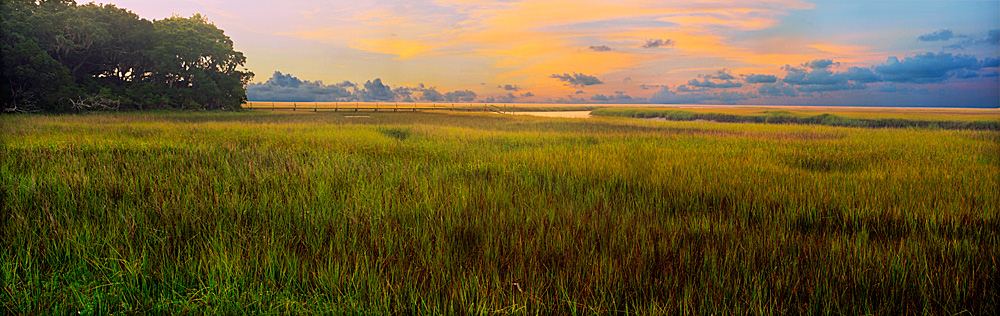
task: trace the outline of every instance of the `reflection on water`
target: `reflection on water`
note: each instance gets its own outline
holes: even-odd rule
[[[530,112],[509,112],[510,114],[519,115],[524,115],[544,117],[573,118],[589,118],[591,111],[542,111],[534,112],[528,111]]]

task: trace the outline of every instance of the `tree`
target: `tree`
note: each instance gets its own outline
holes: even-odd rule
[[[77,94],[67,68],[49,55],[37,41],[36,32],[45,29],[47,25],[39,23],[34,18],[34,13],[44,9],[33,1],[2,1],[0,5],[0,53],[2,57],[2,82],[0,82],[0,94],[5,112],[60,111],[59,100]],[[49,9],[57,8],[58,3],[47,3]]]
[[[234,50],[232,40],[200,14],[196,14],[190,18],[176,16],[154,22],[155,32],[155,47],[148,53],[155,65],[153,80],[168,87],[172,98],[179,102],[185,99],[184,107],[200,107],[212,109],[238,109],[246,100],[245,86],[251,80],[254,73],[241,69],[247,60],[242,53]]]
[[[246,100],[246,85],[254,75],[243,67],[247,59],[243,54],[234,50],[232,40],[200,14],[185,18],[176,16],[158,21],[145,20],[127,10],[111,5],[77,5],[74,1],[58,0],[1,0],[0,5],[0,50],[3,66],[0,96],[5,112],[22,111],[64,111],[92,107],[87,103],[113,104],[135,109],[166,107],[189,109],[239,109]]]

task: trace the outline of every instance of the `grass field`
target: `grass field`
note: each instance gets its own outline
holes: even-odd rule
[[[558,119],[460,112],[366,113],[366,117],[348,117],[344,113],[254,112],[230,113],[127,113],[48,116],[2,116],[0,246],[1,314],[356,314],[608,314],[988,314],[997,309],[1000,178],[1000,131],[923,128],[883,129],[806,125],[657,122],[624,118]]]
[[[609,107],[595,110],[590,114],[598,116],[610,116],[683,121],[704,120],[720,122],[743,123],[800,124],[810,124],[834,126],[883,128],[905,128],[909,127],[984,130],[1000,131],[1000,112],[996,109],[947,109],[933,108],[927,109],[915,108],[911,109],[847,108],[797,107],[706,107],[687,108],[661,108]]]

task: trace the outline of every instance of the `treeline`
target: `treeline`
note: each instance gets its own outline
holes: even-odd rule
[[[954,121],[932,120],[917,120],[897,118],[880,118],[876,119],[858,118],[849,118],[827,113],[809,116],[798,115],[785,111],[778,111],[760,115],[745,115],[722,113],[706,113],[667,109],[611,108],[602,108],[592,111],[591,115],[599,116],[611,116],[641,118],[660,118],[675,121],[683,121],[704,120],[720,122],[745,123],[802,124],[854,127],[881,128],[907,128],[911,127],[924,128],[985,130],[1000,130],[1000,121]]]
[[[0,48],[2,55],[3,79],[0,83],[0,98],[5,112],[53,112],[132,109],[239,109],[246,100],[246,85],[254,75],[244,68],[246,57],[234,49],[232,40],[204,17],[197,14],[189,18],[176,16],[161,20],[146,20],[127,10],[113,5],[79,4],[74,1],[58,0],[0,0]]]

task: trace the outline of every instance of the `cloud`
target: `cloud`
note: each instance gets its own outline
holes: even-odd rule
[[[451,102],[471,102],[475,100],[477,96],[475,92],[467,90],[462,90],[445,93],[444,97],[445,99]]]
[[[846,82],[846,78],[838,75],[825,69],[814,69],[811,71],[804,71],[802,70],[789,72],[782,81],[789,84],[796,85],[832,85],[841,84]]]
[[[583,98],[577,98],[571,95],[568,95],[567,98],[560,98],[555,100],[551,100],[550,102],[557,103],[585,103],[588,101]]]
[[[603,84],[603,82],[596,77],[588,75],[573,73],[573,75],[567,74],[560,75],[556,74],[551,75],[550,78],[558,79],[567,83],[567,85],[580,87],[599,84]]]
[[[444,95],[437,91],[433,88],[427,89],[422,90],[421,98],[420,99],[431,102],[440,102],[445,100]]]
[[[976,72],[963,69],[955,72],[955,77],[961,79],[976,78],[980,76],[980,74]]]
[[[867,68],[851,67],[845,72],[835,72],[822,68],[816,68],[808,72],[802,69],[792,68],[782,81],[794,85],[837,85],[846,83],[849,81],[859,83],[868,83],[877,82],[881,80],[874,72]]]
[[[610,47],[605,45],[601,45],[599,46],[590,46],[589,49],[599,52],[605,52],[610,51],[613,49]]]
[[[649,99],[649,102],[661,104],[686,104],[709,103],[727,103],[734,104],[740,101],[750,99],[757,96],[751,93],[737,92],[722,92],[714,93],[710,92],[690,93],[678,93],[670,90],[668,86],[664,86]]]
[[[673,46],[675,45],[675,41],[671,39],[664,40],[662,39],[648,39],[642,47],[647,49],[652,48],[665,47],[669,46]]]
[[[270,84],[275,86],[284,87],[297,88],[304,82],[296,77],[295,77],[290,74],[283,74],[279,71],[275,71],[271,78],[265,84]]]
[[[988,31],[986,36],[981,38],[975,39],[968,39],[952,45],[945,46],[945,48],[958,49],[963,49],[968,46],[977,45],[1000,45],[1000,29],[994,29]],[[962,37],[968,37],[967,35]]]
[[[881,81],[881,78],[877,75],[869,68],[850,67],[847,72],[843,73],[847,80],[859,83],[872,83]]]
[[[496,87],[501,88],[508,91],[519,91],[520,89],[521,88],[516,85],[513,85],[507,84],[503,86],[498,86]]]
[[[615,95],[610,95],[596,94],[590,98],[592,101],[605,102],[610,102],[614,101],[617,102],[626,102],[631,103],[639,100],[627,95],[625,91],[615,91]]]
[[[801,66],[813,69],[825,69],[831,66],[838,66],[841,64],[838,62],[834,62],[828,59],[819,59],[804,63]]]
[[[922,35],[918,37],[918,41],[925,41],[929,42],[934,41],[947,41],[953,38],[960,37],[968,37],[964,35],[958,35],[954,34],[951,30],[947,29],[942,29],[931,33]]]
[[[855,83],[846,83],[834,84],[812,85],[799,86],[795,88],[800,92],[826,92],[848,90],[858,90],[867,88],[867,86],[863,84]]]
[[[396,94],[397,98],[404,102],[413,102],[413,95],[414,91],[418,91],[420,89],[408,87],[397,87],[392,90]]]
[[[530,92],[527,92],[520,95],[523,97],[532,97],[536,96],[534,94]]]
[[[367,81],[364,85],[364,89],[359,92],[360,98],[363,101],[392,101],[396,99],[396,95],[392,89],[388,86],[383,84],[380,78],[375,78],[377,79]]]
[[[975,57],[968,55],[953,55],[949,53],[928,53],[916,55],[901,60],[894,56],[888,58],[886,63],[875,67],[875,71],[881,74],[885,80],[895,82],[918,83],[935,83],[944,81],[953,76],[957,70],[965,69],[972,70],[978,70],[981,64]]]
[[[727,80],[732,80],[736,78],[733,76],[724,69],[718,71],[714,74],[704,75],[704,78],[710,79]]]
[[[982,67],[987,68],[993,68],[1000,67],[1000,59],[988,57],[984,59],[982,63]]]
[[[911,93],[915,91],[915,89],[911,87],[907,86],[903,86],[896,84],[892,82],[889,82],[882,85],[878,86],[876,90],[880,92],[887,93]]]
[[[704,91],[701,89],[693,89],[688,86],[689,85],[679,85],[676,89],[676,91],[681,92],[689,92]]]
[[[777,82],[777,77],[773,75],[765,75],[752,74],[745,76],[744,81],[749,84],[764,83],[773,83]]]
[[[707,88],[711,89],[718,88],[737,88],[742,86],[742,83],[734,81],[727,80],[720,82],[714,82],[709,80],[709,77],[705,77],[701,82],[696,79],[691,79],[686,85],[699,88]]]
[[[627,95],[625,91],[615,91],[616,94],[615,97],[618,100],[632,100],[633,98],[631,96]]]
[[[788,72],[781,82],[793,85],[800,92],[820,92],[863,89],[866,88],[866,84],[883,80],[869,68],[852,67],[844,72],[837,72],[826,69],[833,65],[839,65],[839,63],[828,60],[820,59],[822,60],[815,60],[802,65],[812,69],[807,71],[806,69],[786,66],[782,68]]]
[[[786,85],[782,83],[766,83],[756,89],[758,93],[763,96],[780,97],[794,97],[798,96],[798,94],[794,87],[790,85]]]
[[[509,93],[505,95],[493,96],[488,97],[483,101],[486,103],[513,103],[518,97],[512,93]]]
[[[575,94],[585,94],[585,91],[581,90],[579,90],[574,93]]]
[[[980,40],[983,44],[985,44],[1000,45],[1000,29],[995,29],[988,31],[987,37]]]
[[[613,95],[612,97],[606,96],[602,94],[597,94],[591,97],[591,100],[596,101],[609,101],[614,99]]]
[[[644,90],[657,89],[661,88],[664,86],[662,85],[654,85],[644,84],[640,84],[640,88]]]
[[[252,83],[248,85],[248,98],[253,101],[324,102],[343,102],[347,101],[386,102],[396,101],[409,102],[420,100],[431,102],[472,102],[478,97],[475,92],[467,90],[459,90],[442,94],[433,87],[427,89],[422,83],[415,87],[400,86],[394,88],[384,83],[378,78],[365,82],[359,91],[359,85],[348,81],[332,85],[326,85],[319,81],[314,82],[301,80],[293,76],[275,72],[271,79],[263,83]],[[347,89],[353,89],[353,93]]]
[[[247,95],[249,100],[256,101],[277,101],[300,102],[331,102],[352,100],[354,96],[347,88],[357,88],[356,84],[346,81],[332,85],[326,85],[320,81],[304,81],[289,74],[283,74],[277,71],[266,82],[260,83],[252,83],[247,85]]]

